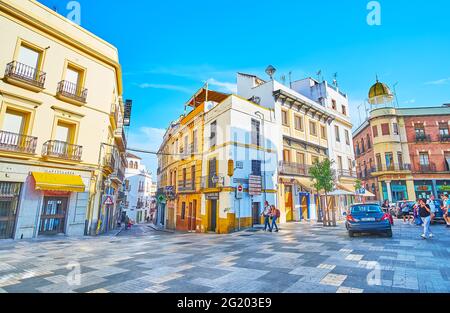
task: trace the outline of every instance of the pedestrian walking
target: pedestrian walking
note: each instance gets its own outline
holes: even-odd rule
[[[444,194],[442,197],[443,202],[442,209],[444,213],[444,218],[446,222],[447,227],[450,227],[450,209],[449,211],[450,205],[450,200],[448,196],[448,194]]]
[[[429,199],[428,199],[426,203],[429,205],[431,212],[431,221],[432,223],[435,217],[436,211],[437,213],[437,208],[435,203],[435,199],[434,195],[431,195]]]
[[[273,204],[271,207],[272,222],[272,226],[271,224],[272,231],[275,227],[276,230],[274,231],[277,232],[279,231],[279,229],[276,223],[278,219],[280,216],[280,212]]]
[[[420,236],[424,239],[431,238],[433,237],[433,235],[430,229],[431,217],[431,211],[430,207],[426,202],[424,199],[419,199],[419,214],[423,222],[424,231],[422,235]]]
[[[270,230],[268,231],[272,232],[272,229],[270,223],[271,212],[271,208],[268,202],[269,201],[266,201],[264,207],[264,209],[261,215],[262,216],[264,217],[264,231]]]

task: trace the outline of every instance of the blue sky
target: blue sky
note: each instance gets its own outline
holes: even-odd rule
[[[450,2],[446,0],[417,1],[413,0],[379,0],[381,7],[381,26],[369,26],[366,21],[368,0],[324,1],[301,0],[281,1],[270,0],[212,1],[195,0],[185,1],[132,1],[80,0],[82,26],[118,47],[124,74],[125,97],[134,100],[132,126],[129,131],[129,146],[156,150],[168,123],[183,113],[183,103],[208,79],[212,88],[225,91],[233,88],[236,71],[250,72],[265,77],[264,70],[270,63],[278,69],[277,78],[291,71],[294,80],[314,75],[320,68],[325,79],[332,81],[332,74],[337,72],[339,85],[350,96],[352,119],[355,124],[360,123],[356,107],[367,98],[367,93],[377,74],[381,80],[391,86],[395,84],[400,106],[435,106],[450,102],[450,25],[448,21]],[[52,9],[55,5],[61,14],[67,14],[67,0],[40,0]],[[145,161],[152,171],[156,172],[156,158],[146,156]]]

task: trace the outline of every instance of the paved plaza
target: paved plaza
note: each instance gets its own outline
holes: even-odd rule
[[[227,235],[156,232],[146,225],[141,225],[130,231],[124,231],[118,236],[104,236],[93,238],[70,238],[62,237],[24,241],[0,241],[0,292],[36,292],[40,293],[59,292],[123,292],[127,293],[142,292],[257,292],[261,293],[294,292],[343,292],[450,292],[450,229],[442,225],[431,226],[436,238],[425,240],[419,238],[421,228],[396,221],[393,238],[378,236],[360,236],[349,238],[343,225],[333,228],[324,228],[319,225],[293,223],[284,225],[279,233],[266,233],[260,230],[250,230]]]

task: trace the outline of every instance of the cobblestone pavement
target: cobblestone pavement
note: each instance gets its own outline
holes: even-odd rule
[[[336,228],[324,228],[318,225],[300,224],[283,224],[280,233],[265,233],[261,231],[245,231],[228,235],[202,234],[174,234],[154,231],[145,225],[123,232],[118,237],[76,238],[60,237],[27,241],[14,241],[4,240],[0,242],[0,292],[206,292],[446,292],[450,292],[450,229],[442,225],[431,226],[436,238],[429,240],[420,239],[420,227],[403,224],[397,221],[392,239],[380,236],[361,236],[349,238],[343,225]]]

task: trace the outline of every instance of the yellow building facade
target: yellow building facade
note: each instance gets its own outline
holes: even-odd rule
[[[116,48],[34,0],[0,0],[0,31],[2,39],[0,56],[0,205],[6,217],[0,217],[0,238],[30,238],[42,235],[63,233],[69,235],[97,234],[114,227],[119,217],[121,188],[126,164],[125,154],[126,140],[124,128],[127,124],[127,115],[122,98],[122,86],[121,69]]]

